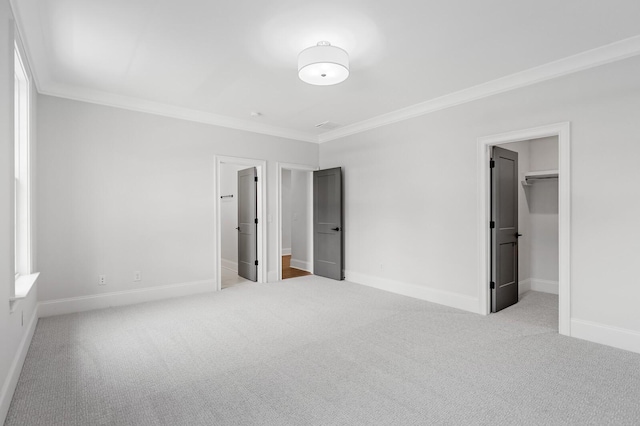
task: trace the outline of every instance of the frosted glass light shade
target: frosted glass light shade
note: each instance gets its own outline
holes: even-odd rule
[[[349,75],[349,58],[347,52],[339,47],[331,46],[329,42],[319,42],[317,46],[310,47],[302,51],[298,57],[298,74],[300,79],[307,83],[315,85],[334,85],[346,80]]]

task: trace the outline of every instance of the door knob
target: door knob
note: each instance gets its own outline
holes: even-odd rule
[[[523,236],[523,234],[517,233],[515,233],[516,238]]]
[[[331,229],[335,231],[340,231],[340,228],[338,227],[334,228]]]
[[[236,228],[239,232],[240,231],[240,227],[236,227],[235,230]]]

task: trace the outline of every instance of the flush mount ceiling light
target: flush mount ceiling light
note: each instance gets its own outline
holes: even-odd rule
[[[321,41],[315,46],[310,47],[302,51],[298,57],[298,74],[300,79],[305,82],[314,85],[334,85],[346,80],[349,75],[349,58],[347,52],[339,47],[333,46],[328,41]]]

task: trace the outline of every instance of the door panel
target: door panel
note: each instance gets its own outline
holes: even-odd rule
[[[494,146],[492,153],[493,165],[491,169],[491,217],[494,226],[491,233],[491,279],[492,283],[491,298],[491,312],[499,311],[518,302],[518,161],[518,153]]]
[[[344,250],[342,196],[342,179],[341,168],[314,171],[314,274],[338,280],[344,279]]]
[[[252,281],[257,281],[257,180],[257,171],[255,167],[247,169],[238,171],[237,179],[238,191],[238,275]]]

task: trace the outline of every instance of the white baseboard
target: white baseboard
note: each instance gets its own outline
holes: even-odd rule
[[[19,378],[31,342],[34,334],[39,316],[39,309],[37,304],[33,313],[10,368],[2,386],[0,393],[0,424],[4,424]]]
[[[531,290],[531,281],[530,279],[526,279],[518,282],[518,291],[519,295],[521,295]]]
[[[559,293],[559,281],[552,281],[532,278],[530,280],[530,289],[533,291],[555,294],[558,295]]]
[[[178,297],[208,292],[215,291],[215,280],[200,281],[145,288],[132,290],[115,292],[61,299],[45,301],[39,303],[39,311],[40,317],[45,317],[80,312],[97,309],[101,309],[116,306],[120,306]]]
[[[282,250],[281,255],[283,256],[287,255],[291,255],[292,253],[292,249],[290,248],[282,248]]]
[[[309,272],[313,273],[313,266],[312,262],[308,262],[303,260],[295,259],[292,258],[290,262],[290,266],[293,268],[300,269]]]
[[[408,283],[371,276],[352,271],[345,271],[347,281],[414,298],[423,300],[475,313],[479,313],[479,303],[476,297],[467,296],[414,284]]]
[[[640,353],[640,332],[632,330],[619,328],[588,321],[576,319],[571,319],[571,336],[577,338],[630,351]]]
[[[238,271],[238,263],[227,259],[221,259],[221,267],[235,272],[237,273]]]
[[[278,271],[268,271],[267,276],[267,282],[277,282],[278,280]]]

